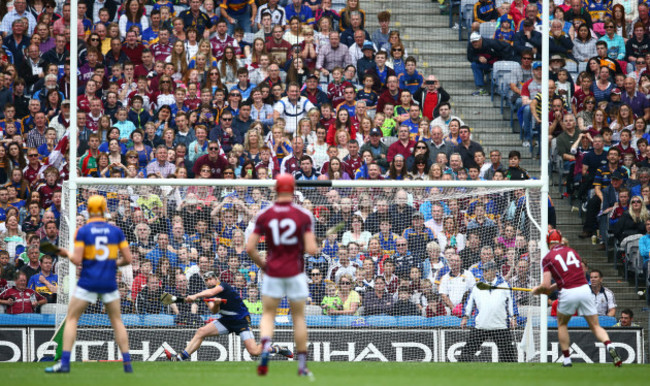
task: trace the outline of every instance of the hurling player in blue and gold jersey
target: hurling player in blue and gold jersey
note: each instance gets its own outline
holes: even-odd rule
[[[107,208],[106,200],[103,196],[96,195],[89,197],[87,206],[89,215],[88,223],[77,230],[75,238],[74,252],[70,254],[67,250],[61,249],[59,254],[70,259],[73,264],[82,266],[80,276],[76,287],[70,299],[64,328],[62,357],[60,362],[45,370],[49,373],[66,373],[70,371],[70,356],[76,338],[77,324],[79,319],[90,303],[95,303],[99,297],[104,304],[114,330],[116,341],[122,354],[125,372],[132,372],[131,360],[129,352],[128,335],[121,319],[120,306],[120,297],[117,286],[116,273],[118,267],[130,264],[132,259],[128,244],[122,231],[118,228],[107,223],[104,219]]]

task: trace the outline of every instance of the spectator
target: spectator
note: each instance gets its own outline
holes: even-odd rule
[[[383,276],[377,276],[374,280],[374,288],[370,291],[366,292],[363,301],[364,315],[368,316],[372,315],[389,314],[392,310],[393,302],[393,298],[386,290],[386,282]]]
[[[160,300],[163,291],[161,287],[160,279],[155,274],[149,274],[147,278],[147,283],[137,295],[135,302],[135,309],[138,314],[159,314],[163,312]]]
[[[407,280],[409,276],[412,267],[420,267],[420,259],[412,254],[408,249],[408,245],[407,240],[403,237],[399,237],[396,241],[396,252],[390,259],[394,262],[395,266],[396,273],[399,278],[403,280]]]
[[[611,316],[616,316],[616,302],[614,294],[611,290],[603,286],[603,276],[601,270],[591,270],[590,275],[590,286],[595,302],[598,315]]]
[[[14,280],[16,273],[16,267],[11,263],[9,255],[7,251],[0,251],[0,279],[9,281]]]
[[[351,263],[351,258],[348,253],[348,247],[341,245],[338,251],[338,261],[330,263],[329,271],[327,276],[332,282],[338,283],[344,275],[348,275],[353,280],[356,272],[359,267],[356,263]]]
[[[321,304],[325,295],[325,290],[326,284],[323,278],[322,269],[314,267],[310,271],[310,275],[311,281],[309,284],[309,291],[311,302],[311,304]],[[250,296],[250,288],[249,290],[249,298]]]
[[[0,295],[0,304],[7,306],[6,313],[9,314],[15,314],[34,313],[37,307],[47,303],[46,299],[32,289],[27,288],[27,275],[23,272],[19,272],[13,287],[4,290]]]
[[[484,78],[486,73],[492,69],[492,64],[497,61],[502,60],[514,60],[514,50],[508,43],[492,39],[483,39],[478,32],[473,32],[470,37],[467,52],[467,60],[471,63],[474,76],[474,81],[477,89],[472,95],[479,96],[489,95],[489,91],[485,87],[485,82]]]
[[[597,38],[593,36],[589,27],[585,24],[580,24],[577,29],[576,35],[573,41],[573,55],[575,59],[579,62],[588,62],[590,58],[591,58],[597,55],[596,44]]]
[[[52,270],[53,266],[53,258],[47,254],[40,258],[40,271],[31,277],[28,282],[28,288],[34,291],[46,299],[48,303],[56,303],[58,288],[58,275],[54,274]]]
[[[462,313],[462,306],[464,299],[466,293],[472,289],[475,284],[475,280],[471,272],[466,270],[461,270],[461,258],[456,254],[452,254],[447,260],[449,265],[450,271],[441,278],[440,283],[439,291],[446,308],[448,315],[460,316]]]
[[[248,309],[249,313],[253,314],[262,315],[262,303],[259,297],[259,288],[254,284],[250,284],[247,288],[247,298],[243,300],[244,303]]]
[[[37,246],[32,245],[28,247],[27,252],[28,262],[25,262],[19,261],[17,267],[19,271],[25,274],[26,278],[25,286],[28,283],[32,276],[39,274],[41,270],[40,263],[40,252]]]
[[[337,288],[335,284],[330,282],[326,284],[325,291],[325,295],[321,301],[320,305],[323,310],[323,314],[327,315],[329,314],[333,314],[333,312],[342,310],[342,303],[341,299],[337,294]]]
[[[614,227],[613,232],[618,241],[620,242],[627,237],[638,234],[643,234],[645,229],[645,221],[650,217],[644,204],[642,196],[633,196],[630,201],[630,206],[629,210],[625,211],[620,219],[616,223]]]
[[[634,315],[633,311],[631,309],[627,308],[621,311],[621,315],[618,323],[613,326],[616,327],[639,327],[639,325],[633,321]]]
[[[391,316],[401,316],[416,315],[420,314],[420,313],[417,307],[411,300],[411,293],[408,286],[400,286],[397,293],[393,297],[394,301],[391,306],[390,313]]]
[[[340,309],[332,310],[327,313],[331,315],[356,315],[361,304],[361,299],[358,293],[351,288],[354,281],[353,277],[349,274],[342,274],[338,283],[338,290],[337,294],[342,305]],[[323,301],[325,301],[328,297],[327,295]]]

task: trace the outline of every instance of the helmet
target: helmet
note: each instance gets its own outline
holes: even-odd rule
[[[98,195],[94,195],[89,197],[87,205],[89,215],[98,215],[103,216],[107,211],[107,203],[105,197]]]
[[[276,191],[279,195],[279,193],[293,193],[295,186],[295,178],[290,174],[284,173],[276,176]]]
[[[559,230],[553,229],[552,228],[547,235],[547,244],[556,243],[561,243],[562,241],[562,235]]]
[[[207,279],[213,278],[218,279],[218,276],[216,272],[214,271],[209,271],[203,274],[203,279],[205,280],[209,280]]]

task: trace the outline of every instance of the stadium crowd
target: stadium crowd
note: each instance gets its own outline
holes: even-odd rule
[[[56,256],[41,255],[37,247],[43,239],[57,244],[61,225],[62,183],[75,166],[79,175],[98,178],[131,178],[264,179],[291,172],[297,180],[365,179],[370,180],[433,180],[528,179],[528,173],[519,166],[521,155],[513,149],[504,163],[497,149],[486,151],[471,136],[471,129],[452,113],[449,94],[434,74],[420,74],[415,57],[407,55],[398,30],[390,26],[390,12],[375,14],[381,28],[370,32],[365,27],[368,16],[354,0],[333,8],[331,0],[307,1],[126,0],[79,0],[77,31],[79,38],[78,74],[70,75],[70,3],[51,0],[13,0],[11,9],[0,8],[2,36],[0,106],[2,137],[0,160],[0,271],[3,280],[14,281],[18,297],[5,291],[0,298],[9,313],[35,312],[45,302],[55,302],[59,284],[66,278],[56,275]],[[501,279],[521,287],[528,286],[530,268],[540,260],[537,243],[530,239],[523,189],[510,194],[471,195],[466,192],[435,189],[395,190],[377,188],[364,191],[316,187],[300,189],[295,199],[314,213],[321,252],[307,259],[312,304],[328,315],[461,315],[468,288],[482,278],[482,264],[495,261]],[[103,190],[96,187],[80,189],[78,227],[86,221],[85,198],[98,192],[107,195],[112,221],[124,230],[134,255],[134,265],[119,271],[123,313],[175,313],[180,323],[191,323],[205,310],[201,304],[162,306],[159,300],[162,290],[182,295],[204,289],[203,275],[211,270],[238,289],[253,313],[261,312],[258,283],[262,276],[246,254],[244,244],[254,215],[271,203],[272,192],[262,188],[166,187],[126,187]],[[69,138],[70,103],[77,103],[78,138]],[[69,140],[77,140],[79,164],[67,165]],[[78,99],[70,102],[70,76],[79,78]],[[569,113],[558,127],[571,127]],[[528,296],[518,296],[517,305],[527,305]],[[536,55],[536,48],[523,51]]]
[[[650,26],[649,5],[646,1],[625,0],[572,0],[564,2],[551,1],[549,96],[549,135],[555,164],[566,178],[566,197],[571,199],[574,211],[580,211],[584,218],[584,227],[580,237],[598,240],[598,250],[606,250],[615,238],[617,247],[626,237],[646,234],[647,209],[650,205],[650,162],[648,125],[650,121],[650,74],[647,70],[650,63]],[[518,0],[511,3],[480,0],[474,6],[473,23],[466,56],[472,64],[477,95],[488,95],[484,78],[498,61],[514,61],[515,65],[507,80],[509,87],[505,96],[518,116],[523,146],[534,148],[535,143],[545,139],[540,139],[542,74],[540,58],[541,50],[541,2]],[[482,23],[495,23],[494,36],[484,37],[480,32]],[[642,251],[644,277],[647,278],[649,259],[647,248]]]

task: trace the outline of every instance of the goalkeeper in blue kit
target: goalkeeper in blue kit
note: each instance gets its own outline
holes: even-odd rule
[[[204,339],[211,336],[225,335],[232,333],[239,335],[247,351],[253,356],[259,356],[262,352],[262,346],[256,342],[253,333],[250,329],[250,314],[238,292],[225,282],[220,281],[215,271],[208,271],[203,276],[208,289],[185,298],[185,302],[192,302],[204,298],[211,312],[221,314],[220,318],[208,323],[197,330],[194,336],[183,351],[174,355],[169,350],[165,350],[166,357],[172,361],[182,361],[189,360],[191,356],[201,345]],[[293,353],[287,348],[276,345],[272,345],[271,353],[293,358]]]

